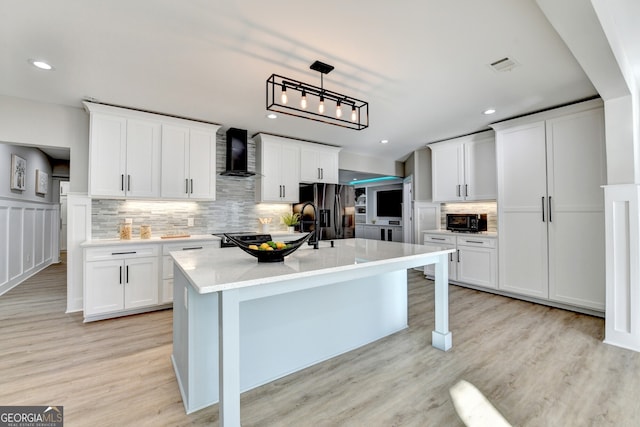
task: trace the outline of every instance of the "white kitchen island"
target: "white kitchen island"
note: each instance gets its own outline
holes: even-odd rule
[[[172,360],[187,414],[220,401],[220,426],[240,426],[240,393],[379,339],[407,327],[407,269],[436,263],[435,306],[435,329],[432,333],[432,346],[446,351],[453,345],[448,327],[448,304],[447,261],[450,250],[435,250],[418,245],[362,239],[335,240],[335,248],[324,240],[317,251],[305,245],[279,263],[261,263],[238,248],[210,249],[194,252],[171,252],[174,262],[174,316]]]

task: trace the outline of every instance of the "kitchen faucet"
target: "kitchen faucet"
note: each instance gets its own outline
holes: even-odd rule
[[[308,244],[314,246],[314,250],[319,248],[318,240],[319,242],[320,225],[318,211],[316,206],[311,202],[306,202],[302,207],[300,213],[302,218],[304,213],[304,209],[309,205],[313,208],[314,214],[314,219],[313,221],[314,225],[313,236],[309,239]],[[305,221],[301,220],[300,225],[300,231],[304,232],[303,227],[304,229],[304,222]]]

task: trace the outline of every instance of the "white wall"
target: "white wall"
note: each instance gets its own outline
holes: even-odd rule
[[[72,192],[86,193],[88,185],[88,152],[89,130],[89,116],[80,106],[80,101],[78,108],[49,104],[0,95],[0,141],[15,144],[69,148],[71,168],[70,172],[71,188]]]
[[[362,155],[341,150],[339,154],[339,165],[340,169],[354,171],[384,175],[404,177],[404,167],[403,163],[388,159]]]

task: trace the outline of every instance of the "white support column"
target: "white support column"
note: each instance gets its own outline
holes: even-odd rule
[[[219,401],[219,426],[224,427],[240,427],[240,351],[239,308],[239,293],[237,289],[219,292]]]
[[[432,345],[440,350],[447,351],[452,347],[452,336],[448,326],[448,312],[449,308],[448,299],[448,258],[449,254],[447,253],[439,256],[439,261],[435,265],[435,329],[432,333]]]
[[[638,236],[640,235],[640,212],[639,208],[640,194],[640,186],[635,184],[605,186],[606,260],[606,290],[605,343],[634,350],[640,352],[640,252]]]

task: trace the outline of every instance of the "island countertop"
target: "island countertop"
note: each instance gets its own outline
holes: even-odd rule
[[[175,252],[171,253],[177,267],[185,274],[196,291],[202,294],[292,280],[307,279],[321,275],[352,272],[359,269],[394,264],[414,264],[405,268],[419,266],[422,260],[453,251],[449,249],[438,251],[419,245],[356,238],[334,240],[334,247],[327,241],[320,241],[320,249],[316,250],[309,246],[305,245],[285,258],[284,262],[270,263],[258,263],[257,259],[237,248],[210,249],[194,252]]]

